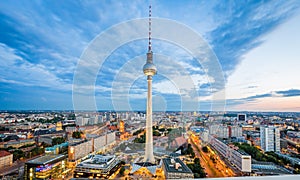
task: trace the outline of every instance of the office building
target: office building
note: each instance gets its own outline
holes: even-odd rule
[[[41,179],[64,179],[68,171],[66,166],[67,162],[67,155],[45,155],[26,162],[24,166],[24,180]]]
[[[228,126],[229,132],[229,137],[241,137],[242,135],[242,127],[236,126]]]
[[[5,168],[3,167],[7,167],[11,165],[12,165],[13,159],[13,154],[10,153],[6,151],[2,150],[0,150],[0,169]]]
[[[68,159],[70,162],[74,162],[86,156],[90,153],[93,152],[93,144],[92,140],[85,140],[83,141],[78,142],[70,144],[69,143],[68,152]]]
[[[113,174],[120,166],[120,160],[114,155],[92,155],[90,158],[83,161],[76,166],[74,173],[74,177],[77,178],[103,178],[108,179],[112,173]]]
[[[251,156],[240,150],[236,147],[228,144],[217,138],[212,137],[214,136],[209,136],[211,146],[216,150],[225,158],[232,164],[238,168],[241,172],[245,172],[250,173],[251,171]]]
[[[209,128],[209,134],[212,135],[216,135],[217,137],[224,138],[229,138],[229,130],[227,126],[226,125],[214,124],[212,125],[210,125]]]
[[[192,171],[188,168],[186,164],[185,164],[178,158],[165,158],[161,160],[163,161],[163,163],[162,167],[164,172],[165,178],[168,179],[185,179],[194,178],[194,175]]]
[[[271,151],[276,152],[280,152],[280,133],[279,129],[273,126],[261,126],[260,129],[260,133],[261,149],[262,149],[266,152]]]
[[[240,121],[246,121],[247,119],[247,118],[246,114],[238,114],[237,116],[237,120]]]

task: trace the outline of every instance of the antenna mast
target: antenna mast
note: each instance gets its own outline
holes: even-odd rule
[[[149,41],[148,48],[148,52],[151,52],[151,12],[152,14],[151,9],[151,3],[149,6]]]

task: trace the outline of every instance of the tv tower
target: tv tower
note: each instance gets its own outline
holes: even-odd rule
[[[149,41],[148,46],[147,59],[146,63],[143,67],[143,71],[144,73],[147,77],[148,86],[147,99],[146,121],[146,136],[145,153],[144,162],[148,162],[155,163],[155,161],[153,151],[153,146],[152,117],[152,76],[153,76],[157,73],[157,69],[153,63],[153,53],[151,47],[151,4],[149,7]]]

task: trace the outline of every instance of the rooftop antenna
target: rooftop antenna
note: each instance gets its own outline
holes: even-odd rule
[[[152,14],[151,9],[151,3],[149,6],[149,41],[148,48],[148,52],[151,52],[151,12]]]

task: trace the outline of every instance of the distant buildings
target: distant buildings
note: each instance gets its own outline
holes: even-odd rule
[[[1,169],[8,166],[12,165],[13,159],[13,154],[10,153],[6,151],[2,150],[0,150],[0,169]]]
[[[242,135],[242,127],[236,126],[228,126],[229,132],[229,137],[241,137]]]
[[[237,116],[237,120],[240,121],[246,121],[247,119],[247,118],[246,114],[238,114]]]
[[[93,125],[98,124],[103,122],[103,117],[102,115],[94,114],[87,114],[81,115],[81,114],[77,116],[76,117],[76,125],[78,126]]]
[[[279,129],[273,126],[261,126],[260,129],[260,133],[261,147],[265,152],[272,151],[276,152],[280,152],[280,133]]]
[[[219,124],[214,124],[209,126],[209,134],[211,135],[215,135],[220,138],[226,138],[237,137],[241,137],[242,135],[242,127],[238,126],[230,126]]]
[[[214,124],[212,125],[210,125],[209,128],[209,134],[212,135],[216,135],[217,137],[224,138],[229,138],[229,134],[228,127],[224,125]]]
[[[14,140],[6,142],[4,142],[0,143],[0,148],[7,148],[9,147],[18,148],[22,146],[33,144],[35,143],[34,139],[21,139],[19,140],[14,141],[16,140]]]
[[[162,167],[164,172],[164,174],[166,179],[185,179],[194,178],[194,175],[192,171],[178,158],[165,158],[161,160],[163,161]]]

